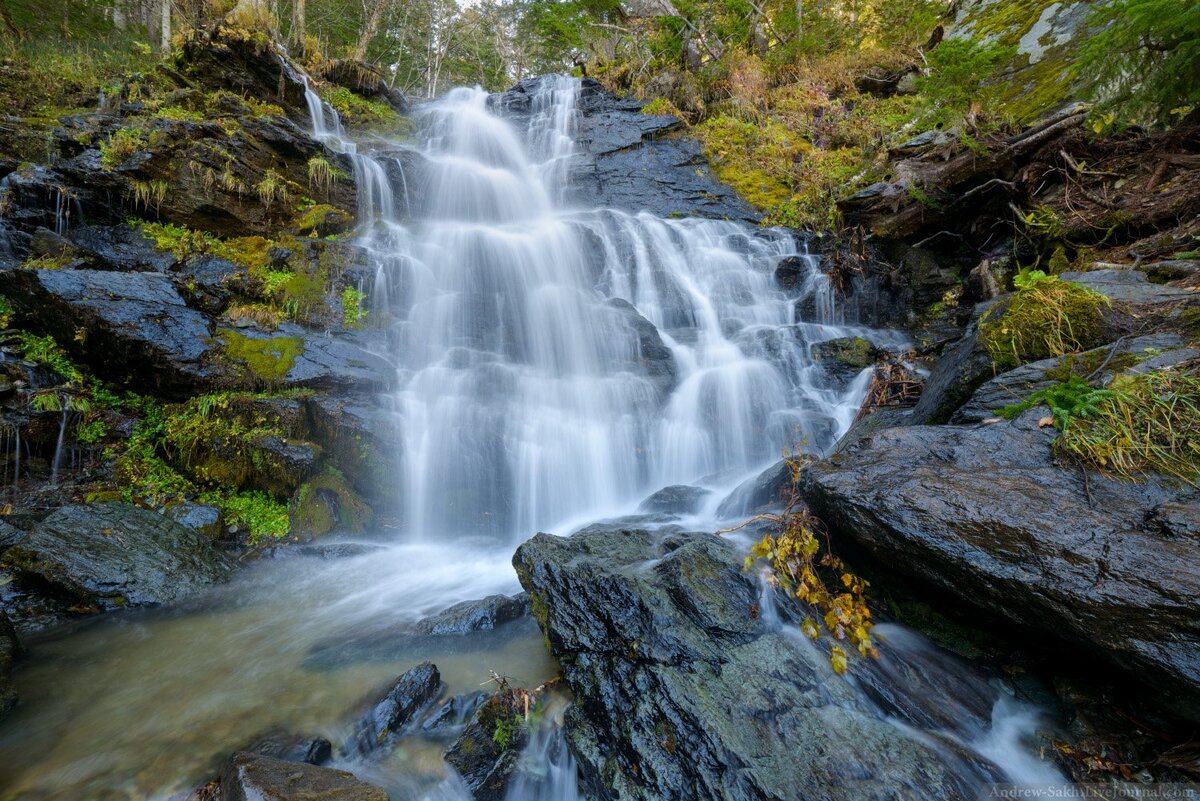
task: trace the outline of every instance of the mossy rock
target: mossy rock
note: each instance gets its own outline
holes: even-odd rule
[[[1107,304],[1105,296],[1070,281],[1052,279],[1039,282],[1033,287],[1019,291],[1006,302],[993,307],[982,319],[979,328],[982,343],[998,369],[1009,369],[1028,362],[1090,349],[1103,344],[1104,331],[1103,310]]]
[[[874,364],[877,353],[875,346],[864,338],[855,336],[836,339],[818,343],[813,346],[813,357],[820,362],[831,362],[851,368],[862,369]]]
[[[293,534],[303,537],[314,537],[336,532],[361,532],[369,526],[373,518],[372,509],[349,485],[341,474],[331,469],[313,478],[300,487],[293,498],[289,512]]]
[[[227,362],[241,369],[252,382],[272,384],[282,382],[304,350],[303,338],[287,336],[268,336],[262,337],[247,335],[231,329],[218,329],[216,340],[222,347],[222,355]]]
[[[349,230],[354,226],[355,220],[354,216],[341,209],[328,204],[317,204],[304,211],[298,218],[296,223],[297,231],[302,235],[324,237],[340,234]]]

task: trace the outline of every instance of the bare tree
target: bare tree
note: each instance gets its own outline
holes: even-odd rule
[[[375,0],[358,38],[357,42],[351,54],[354,60],[365,61],[367,50],[372,41],[378,33],[384,16],[390,5],[390,0]]]

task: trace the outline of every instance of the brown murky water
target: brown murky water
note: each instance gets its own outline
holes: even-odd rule
[[[211,773],[224,755],[271,727],[339,741],[356,706],[408,667],[427,659],[436,663],[452,694],[477,690],[493,670],[534,686],[555,673],[539,634],[531,627],[505,639],[444,638],[362,661],[308,659],[313,645],[376,626],[413,620],[461,600],[520,590],[505,553],[458,543],[454,547],[404,546],[340,560],[296,559],[254,566],[229,587],[221,588],[181,611],[118,613],[32,643],[31,654],[15,675],[22,704],[0,728],[0,799],[19,799],[160,799],[187,788]],[[439,751],[411,741],[394,756],[389,772],[437,775],[442,769]]]

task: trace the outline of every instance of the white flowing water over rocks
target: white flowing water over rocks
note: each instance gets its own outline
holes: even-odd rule
[[[497,113],[484,91],[460,88],[417,111],[418,143],[366,150],[348,139],[334,111],[308,91],[315,136],[354,163],[363,244],[374,256],[371,317],[384,325],[400,379],[390,401],[402,448],[394,483],[405,526],[404,542],[335,560],[294,559],[262,564],[183,611],[112,616],[41,646],[46,655],[17,676],[24,704],[0,732],[0,783],[24,798],[167,798],[212,770],[216,759],[273,725],[334,740],[356,698],[424,658],[435,661],[453,693],[470,692],[494,669],[534,687],[554,672],[538,634],[527,629],[499,641],[442,643],[372,662],[316,667],[307,659],[315,645],[348,632],[386,630],[461,601],[519,589],[509,561],[515,544],[539,530],[566,534],[591,521],[634,513],[644,498],[667,485],[695,485],[712,491],[686,525],[714,530],[717,506],[733,489],[778,460],[788,445],[826,451],[849,428],[866,391],[870,371],[840,382],[811,356],[814,343],[858,335],[882,346],[901,344],[901,336],[847,324],[817,263],[791,233],[720,220],[676,219],[564,203],[577,159],[578,80],[551,77],[540,82],[530,104],[527,129]],[[382,763],[340,765],[389,788],[395,798],[464,799],[466,790],[453,775],[445,779],[440,748],[409,742]],[[989,758],[1017,780],[1031,777],[1022,743],[1036,722],[1029,708],[998,705],[995,722],[977,715],[945,737]],[[524,758],[539,766],[513,783],[510,801],[576,801],[575,764],[552,724],[536,732]],[[804,266],[799,288],[786,292],[773,279],[780,260],[795,257]]]

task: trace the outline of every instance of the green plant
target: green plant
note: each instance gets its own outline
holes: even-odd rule
[[[343,323],[348,328],[355,329],[360,327],[369,315],[369,311],[364,307],[365,293],[353,286],[347,286],[343,291],[341,297],[341,304],[343,311]]]
[[[113,170],[140,150],[143,145],[143,135],[141,131],[133,128],[121,128],[112,134],[107,141],[100,143],[101,165],[106,169]]]
[[[13,315],[16,313],[14,308],[6,296],[0,295],[0,329],[7,329],[11,323]]]
[[[995,93],[994,85],[1000,66],[1010,61],[1015,55],[1015,48],[997,42],[963,38],[948,38],[927,54],[928,74],[918,80],[918,88],[927,100],[929,116],[948,125],[955,124],[974,105],[984,105]]]
[[[1077,74],[1090,86],[1092,93],[1114,112],[1130,117],[1165,123],[1178,114],[1200,104],[1200,4],[1175,0],[1104,0],[1095,5],[1089,24],[1097,32],[1085,43],[1077,63]]]
[[[1064,427],[1054,446],[1058,451],[1126,477],[1133,477],[1148,471],[1169,475],[1194,485],[1200,483],[1200,363],[1194,362],[1174,369],[1118,376],[1111,384],[1107,395],[1101,398],[1069,427]]]
[[[153,207],[156,211],[165,199],[170,187],[165,180],[154,179],[148,181],[136,180],[131,182],[132,198],[135,206],[140,206],[147,211]]]
[[[274,202],[285,202],[289,196],[287,181],[273,169],[267,169],[262,179],[255,187],[256,192],[261,202],[269,208]]]
[[[69,359],[53,337],[49,336],[40,337],[23,331],[16,333],[17,346],[26,360],[48,367],[70,383],[81,384],[84,380],[84,376],[77,366]]]
[[[154,115],[159,118],[170,120],[199,122],[205,119],[204,115],[199,112],[187,109],[180,106],[171,105],[159,108]]]
[[[277,501],[265,493],[256,491],[243,491],[227,493],[208,493],[201,496],[202,501],[214,503],[222,508],[226,520],[236,525],[245,526],[248,530],[251,543],[256,544],[268,539],[280,539],[290,534],[290,525],[287,506]]]
[[[1066,380],[1035,392],[1027,400],[1000,409],[998,413],[1003,417],[1011,419],[1038,405],[1045,405],[1050,409],[1052,418],[1056,426],[1062,431],[1066,431],[1073,419],[1093,417],[1101,412],[1103,403],[1114,396],[1110,390],[1092,387],[1087,381],[1073,374]]]
[[[334,166],[323,156],[319,155],[310,158],[307,164],[308,180],[310,187],[324,195],[328,195],[335,182],[346,180],[348,176],[345,172]]]
[[[109,432],[108,427],[104,420],[97,417],[85,421],[78,426],[75,433],[75,438],[78,443],[85,445],[95,445],[106,437]]]

